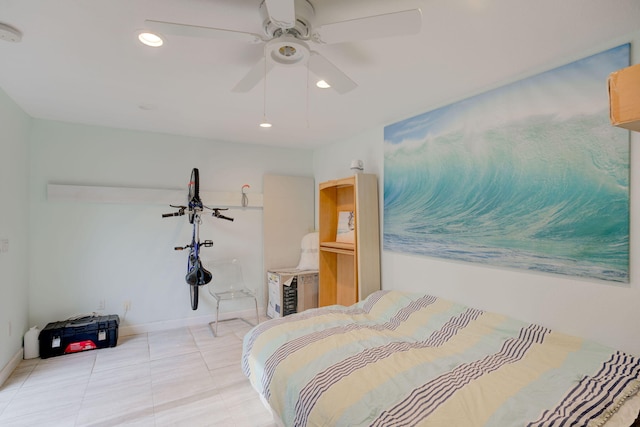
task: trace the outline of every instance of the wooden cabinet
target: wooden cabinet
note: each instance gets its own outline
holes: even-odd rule
[[[336,304],[350,305],[363,299],[380,288],[380,251],[377,177],[373,174],[357,174],[350,177],[324,182],[319,185],[319,291],[319,307]],[[354,222],[352,243],[348,241],[337,241],[341,212],[344,219],[352,211]]]
[[[610,107],[610,120],[613,125],[626,129],[640,132],[640,63],[611,73],[608,80]]]

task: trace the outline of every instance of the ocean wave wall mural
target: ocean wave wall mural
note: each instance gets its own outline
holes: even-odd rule
[[[629,132],[609,125],[607,81],[609,73],[628,66],[630,46],[626,44],[578,61],[388,126],[384,130],[384,250],[400,252],[623,283],[629,283]]]

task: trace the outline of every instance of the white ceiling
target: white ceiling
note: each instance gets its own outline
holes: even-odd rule
[[[308,92],[306,67],[276,68],[267,76],[266,107],[273,129],[258,128],[263,114],[264,87],[261,83],[248,93],[231,93],[231,89],[263,54],[262,46],[233,41],[171,37],[162,48],[148,48],[137,42],[136,31],[142,29],[146,19],[166,21],[260,33],[262,25],[258,9],[262,0],[0,0],[0,22],[19,29],[23,35],[21,43],[0,42],[0,87],[31,117],[200,137],[220,141],[245,142],[287,147],[311,148],[341,140],[377,126],[383,126],[488,89],[586,56],[630,40],[629,36],[640,30],[640,0],[312,0],[318,24],[419,7],[424,19],[419,35],[313,47],[360,85],[345,95],[312,87]]]

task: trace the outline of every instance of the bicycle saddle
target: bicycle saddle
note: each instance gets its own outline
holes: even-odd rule
[[[202,266],[199,260],[196,265],[185,277],[185,279],[188,284],[193,286],[198,285],[198,286],[208,284],[212,279],[212,274],[206,269]]]

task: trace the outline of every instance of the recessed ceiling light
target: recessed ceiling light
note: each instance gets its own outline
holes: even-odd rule
[[[0,40],[11,42],[20,42],[22,37],[22,33],[17,29],[6,24],[0,23]]]
[[[330,83],[329,85],[325,80],[319,80],[316,84],[317,87],[322,89],[326,89],[331,87]]]
[[[143,31],[138,33],[138,38],[140,42],[148,46],[153,47],[158,47],[162,46],[164,42],[162,38],[157,34],[149,32]]]

